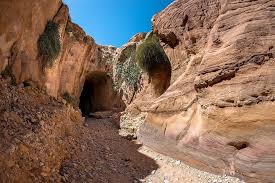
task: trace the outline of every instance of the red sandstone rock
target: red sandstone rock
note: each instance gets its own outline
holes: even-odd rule
[[[145,110],[149,112],[145,124],[141,127],[139,137],[147,145],[160,152],[176,157],[193,166],[208,171],[244,177],[251,182],[273,182],[275,178],[275,165],[274,161],[275,153],[275,65],[275,39],[274,0],[246,1],[227,1],[177,0],[163,11],[154,17],[153,22],[154,26],[153,30],[162,38],[163,44],[172,64],[173,69],[172,76],[173,83],[163,95],[154,101],[150,108]]]
[[[209,171],[220,173],[227,173],[238,176],[243,176],[253,182],[274,182],[275,123],[275,62],[274,58],[275,42],[274,0],[242,1],[234,0],[176,0],[162,12],[153,18],[153,30],[161,39],[172,66],[172,84],[162,96],[155,98],[144,74],[139,83],[139,88],[135,89],[125,85],[120,86],[123,100],[129,105],[127,110],[138,116],[142,112],[149,112],[146,122],[140,130],[140,139],[146,144],[160,152],[176,157],[195,167]],[[0,2],[0,71],[4,70],[8,62],[11,66],[18,83],[30,79],[41,87],[45,87],[47,92],[53,96],[61,95],[66,91],[78,99],[86,79],[95,73],[112,73],[116,82],[116,70],[112,71],[114,63],[123,56],[123,51],[145,38],[142,33],[131,39],[129,44],[118,50],[112,47],[103,47],[98,45],[78,26],[69,20],[68,9],[58,0],[53,1],[23,0],[19,2],[13,0]],[[37,40],[44,30],[48,20],[52,20],[59,24],[62,50],[52,69],[42,70],[37,48]],[[23,120],[14,113],[3,113],[1,120],[6,122],[10,120],[19,125]],[[24,115],[22,119],[35,124],[38,120],[33,116]],[[14,167],[16,162],[8,158],[7,167]],[[49,169],[45,168],[41,173],[42,176],[49,176]],[[28,147],[20,146],[20,151],[25,153],[29,151]],[[3,139],[9,140],[10,135],[3,132]],[[107,98],[114,96],[110,91]],[[46,124],[42,119],[39,124]],[[66,30],[67,25],[71,28]]]
[[[106,106],[110,109],[117,106],[116,103],[124,109],[124,105],[117,94],[113,89],[111,78],[113,66],[113,59],[116,52],[116,48],[108,46],[100,46],[77,25],[71,22],[69,15],[69,11],[67,6],[62,4],[59,0],[46,2],[36,1],[31,2],[24,0],[19,3],[14,1],[4,1],[0,2],[0,34],[1,38],[0,47],[0,73],[9,65],[16,80],[17,84],[27,80],[37,84],[40,88],[44,88],[49,95],[56,97],[68,93],[75,99],[75,103],[79,102],[78,100],[81,95],[85,81],[90,79],[99,74],[108,77],[106,85],[103,89],[107,91],[101,92]],[[58,56],[54,61],[53,67],[49,68],[44,68],[42,58],[38,55],[37,44],[39,37],[44,31],[47,21],[52,21],[58,24],[59,28],[59,34],[61,45],[61,50]]]
[[[74,109],[70,106],[63,105],[61,101],[47,95],[37,88],[17,88],[8,84],[6,80],[0,79],[0,147],[0,182],[21,182],[25,183],[38,182],[61,182],[61,177],[59,171],[61,164],[69,155],[73,147],[79,144],[75,142],[81,134],[84,120],[79,111]]]

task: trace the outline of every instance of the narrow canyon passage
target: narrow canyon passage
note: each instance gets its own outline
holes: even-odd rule
[[[194,169],[178,160],[169,157],[158,153],[144,146],[138,142],[125,139],[119,135],[117,126],[113,124],[111,118],[100,119],[90,118],[86,118],[86,132],[72,152],[71,158],[63,162],[60,170],[60,174],[64,183],[79,182],[102,183],[138,183],[140,182],[151,183],[207,183],[211,182],[238,183],[244,183],[236,178],[225,176],[221,176],[215,175]]]
[[[176,183],[275,183],[275,0],[210,0],[114,1],[56,0],[50,1],[42,0],[0,0],[0,183]]]
[[[119,136],[117,127],[109,121],[111,119],[104,119],[86,118],[87,130],[85,134],[79,143],[79,147],[75,147],[76,151],[72,154],[72,158],[64,162],[60,171],[62,178],[62,182],[93,182],[97,183],[114,182],[120,183],[133,182],[139,182],[139,179],[142,179],[149,175],[154,170],[158,168],[158,166],[154,160],[138,152],[138,149],[142,146],[132,141],[127,140]]]
[[[83,115],[84,116],[88,116],[92,113],[100,111],[122,111],[125,109],[125,105],[121,98],[120,98],[114,90],[113,87],[112,79],[104,72],[93,72],[86,78],[80,98],[79,108],[80,108]]]

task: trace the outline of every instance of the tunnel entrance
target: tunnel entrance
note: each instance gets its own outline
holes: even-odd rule
[[[113,87],[113,83],[111,77],[106,74],[108,73],[100,72],[94,72],[90,74],[89,74],[84,83],[83,89],[80,98],[79,107],[81,110],[83,116],[90,116],[90,114],[95,112],[102,111],[114,111],[118,112],[123,111],[126,107],[125,103],[123,101],[119,95],[114,91]]]

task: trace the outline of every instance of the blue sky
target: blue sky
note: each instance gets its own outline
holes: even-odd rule
[[[82,27],[88,35],[92,36],[98,44],[105,45],[111,45],[119,47],[128,42],[129,39],[134,35],[139,32],[149,32],[151,29],[151,20],[152,16],[162,10],[174,0],[63,0],[69,7],[70,11],[70,15],[74,23],[76,23]]]

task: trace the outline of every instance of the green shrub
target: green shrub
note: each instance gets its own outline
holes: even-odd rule
[[[144,71],[149,73],[149,74],[159,65],[166,65],[167,67],[171,67],[169,60],[161,45],[160,46],[159,38],[156,36],[152,34],[147,37],[144,42],[140,44],[137,48],[136,52],[136,56],[135,58],[137,63]]]
[[[132,63],[134,64],[124,65],[122,72],[122,76],[123,80],[127,83],[125,84],[135,87],[137,87],[138,82],[141,74],[141,70],[137,64],[136,63]]]
[[[65,92],[63,95],[63,99],[67,101],[68,103],[73,104],[75,100],[68,92]]]
[[[118,80],[114,83],[115,85],[115,90],[117,90],[121,85],[124,81],[126,84],[126,85],[137,88],[138,82],[140,78],[140,76],[142,72],[138,65],[136,64],[135,59],[135,52],[136,48],[135,46],[133,47],[129,47],[125,49],[121,55],[119,62],[116,66],[116,78],[118,78]]]
[[[1,73],[2,76],[6,79],[10,78],[10,84],[12,85],[16,85],[16,78],[14,74],[13,75],[11,66],[7,65],[3,71]]]
[[[52,21],[49,21],[47,24],[44,32],[40,37],[38,41],[38,48],[39,54],[42,58],[45,63],[45,65],[49,67],[53,67],[55,59],[57,58],[61,50],[61,45],[60,41],[59,28],[58,24]]]

